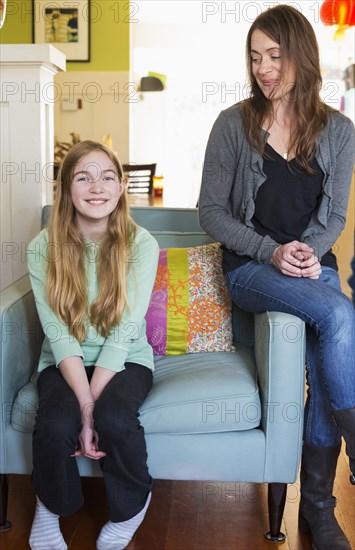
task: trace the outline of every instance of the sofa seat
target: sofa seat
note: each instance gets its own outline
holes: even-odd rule
[[[254,360],[250,351],[243,347],[234,352],[224,352],[189,354],[178,356],[164,356],[156,357],[153,387],[141,409],[141,421],[147,433],[191,434],[249,430],[261,425],[261,408]]]
[[[141,421],[147,434],[167,433],[174,434],[195,434],[249,430],[258,427],[261,421],[261,407],[256,375],[256,368],[253,356],[247,348],[240,346],[237,352],[225,352],[190,354],[175,356],[156,356],[153,388],[141,408]],[[38,399],[35,381],[31,381],[19,391],[12,410],[11,425],[17,431],[31,433],[35,419]]]

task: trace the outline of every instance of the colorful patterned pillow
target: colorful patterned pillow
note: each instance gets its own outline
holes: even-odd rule
[[[222,252],[218,243],[186,248],[165,248],[160,250],[158,270],[150,303],[146,317],[148,342],[152,345],[155,355],[176,355],[204,351],[208,352],[217,351],[234,351],[233,342],[231,314],[231,303],[222,272],[221,265]]]

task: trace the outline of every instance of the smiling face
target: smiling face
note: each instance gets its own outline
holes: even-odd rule
[[[75,166],[73,176],[71,187],[71,197],[73,205],[75,209],[75,223],[79,230],[85,237],[89,237],[94,233],[101,233],[106,230],[109,217],[116,207],[123,192],[124,186],[117,173],[117,168],[105,152],[99,150],[93,151],[81,158]]]
[[[293,88],[295,83],[296,73],[294,63],[290,62],[282,58],[282,53],[279,44],[269,37],[259,29],[255,29],[251,37],[251,49],[250,53],[251,59],[252,73],[260,89],[266,98],[272,100],[289,99],[289,95]]]

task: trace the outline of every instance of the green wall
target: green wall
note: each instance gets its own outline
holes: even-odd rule
[[[91,2],[91,62],[67,62],[67,71],[129,71],[129,21],[132,16],[127,0],[102,0]],[[7,13],[4,25],[0,32],[0,43],[7,44],[27,44],[32,43],[32,0],[9,0],[7,4]]]

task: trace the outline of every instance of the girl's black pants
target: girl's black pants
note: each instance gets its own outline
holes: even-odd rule
[[[152,385],[152,371],[146,367],[133,363],[125,363],[125,370],[114,375],[104,389],[95,404],[94,415],[94,427],[99,437],[99,450],[106,451],[106,456],[99,461],[103,475],[108,502],[110,521],[119,522],[132,518],[142,510],[152,486],[152,481],[147,468],[147,455],[144,430],[139,421],[139,410]],[[39,406],[33,434],[33,464],[32,483],[38,497],[49,510],[61,516],[72,514],[82,506],[83,498],[79,473],[76,458],[71,456],[75,452],[82,427],[80,406],[75,395],[56,366],[49,366],[40,373],[37,383],[39,396]],[[95,367],[85,367],[90,381]]]

